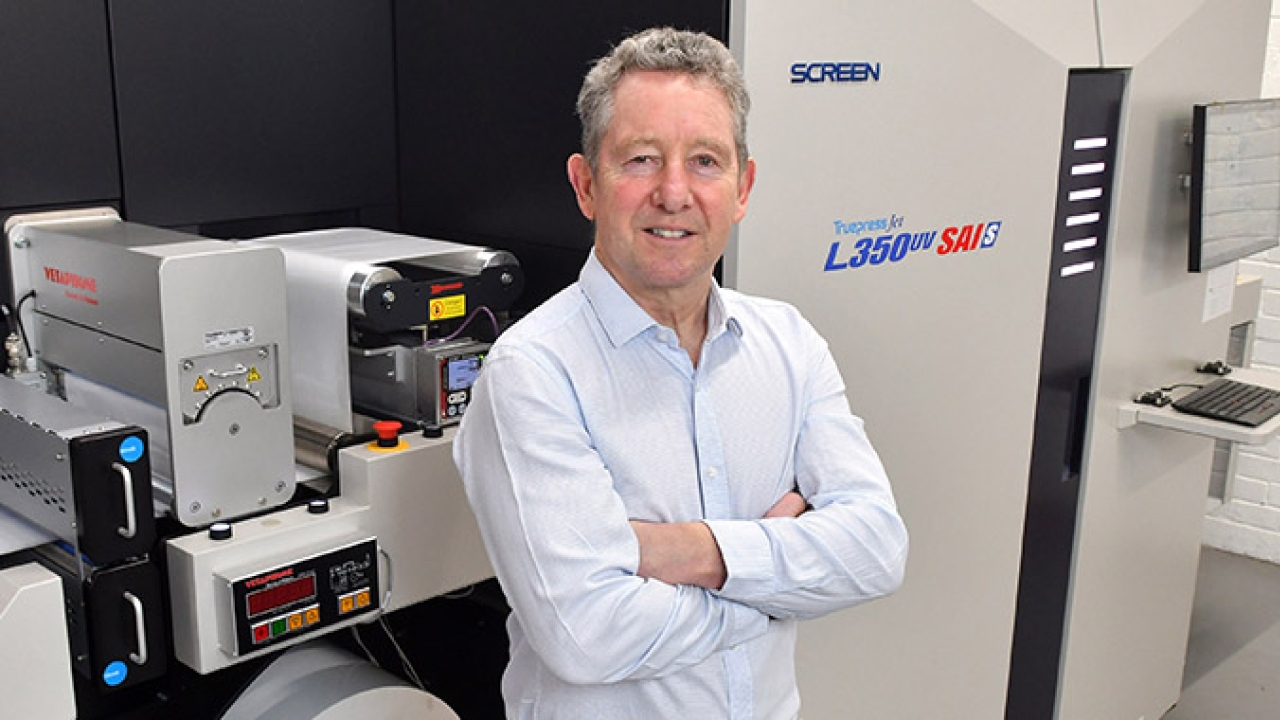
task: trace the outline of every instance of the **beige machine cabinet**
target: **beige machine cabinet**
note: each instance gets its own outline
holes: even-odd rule
[[[1116,138],[1106,254],[1076,268],[1101,282],[1096,327],[1075,328],[1096,342],[1091,374],[1079,387],[1087,421],[1075,440],[1080,460],[1072,528],[1058,546],[1069,558],[1060,641],[1042,656],[1053,681],[1045,714],[1013,720],[1156,720],[1179,696],[1213,442],[1151,427],[1117,428],[1117,410],[1139,387],[1155,387],[1227,347],[1226,320],[1201,322],[1205,277],[1187,272],[1187,198],[1176,182],[1191,164],[1183,139],[1195,102],[1257,96],[1270,3],[1263,0],[1182,0],[1158,4],[1112,0],[1029,5],[1014,0],[891,2],[812,0],[784,3],[744,0],[731,6],[731,46],[742,60],[754,104],[748,139],[759,169],[750,209],[726,264],[727,285],[794,302],[829,340],[852,401],[886,465],[912,538],[906,585],[896,596],[808,623],[801,628],[797,668],[806,720],[987,720],[1007,717],[1013,637],[1019,614],[1019,586],[1049,281],[1063,270],[1053,260],[1067,81],[1082,69],[1113,68],[1125,82]]]

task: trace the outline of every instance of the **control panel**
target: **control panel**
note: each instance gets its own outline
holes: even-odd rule
[[[261,649],[374,611],[380,608],[377,541],[371,537],[295,561],[228,577],[218,573],[217,577],[229,598],[233,622],[222,627],[229,632],[220,640],[224,651],[236,656]]]
[[[432,376],[425,384],[424,390],[434,395],[436,404],[434,424],[442,426],[459,422],[471,399],[471,389],[479,373],[490,343],[467,341],[426,349],[431,359],[429,364]]]

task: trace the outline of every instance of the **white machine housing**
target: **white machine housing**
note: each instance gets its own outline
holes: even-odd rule
[[[39,361],[60,374],[67,398],[148,430],[152,440],[152,463],[159,498],[166,498],[174,516],[186,526],[199,526],[276,507],[293,496],[292,405],[286,373],[289,363],[282,255],[273,248],[244,246],[122,221],[111,210],[12,217],[5,226],[12,254],[15,296],[34,292],[34,311],[24,317]]]
[[[330,630],[372,620],[380,613],[393,611],[484,580],[494,575],[451,455],[454,430],[449,427],[439,439],[405,434],[395,448],[381,448],[374,443],[348,448],[339,453],[342,496],[330,500],[327,512],[317,514],[300,507],[232,523],[230,538],[219,540],[201,532],[167,541],[175,657],[198,672],[207,673],[316,637],[314,633],[297,635],[263,649],[240,652],[227,641],[235,635],[231,592],[217,579],[269,569],[321,553],[355,539],[377,538],[380,597],[375,598],[376,612],[349,618],[325,627]]]
[[[1011,0],[916,2],[734,0],[730,44],[742,63],[754,104],[748,140],[759,169],[749,211],[725,263],[728,285],[795,303],[830,342],[851,401],[887,467],[912,543],[904,588],[892,598],[805,624],[799,635],[797,669],[805,718],[1151,720],[1164,714],[1179,696],[1214,443],[1210,439],[1118,421],[1137,393],[1190,379],[1197,364],[1224,356],[1231,324],[1251,312],[1206,313],[1206,276],[1186,272],[1188,196],[1178,182],[1192,164],[1185,138],[1196,103],[1258,96],[1270,4],[1265,0],[1200,0],[1028,3]],[[1037,419],[1049,292],[1054,280],[1101,283],[1096,316],[1069,328],[1097,346],[1075,403],[1089,412],[1070,444],[1079,459],[1070,501],[1051,510],[1073,523],[1052,544],[1068,561],[1059,614],[1050,623],[1064,632],[1033,658],[1051,682],[1036,713],[1012,711],[1010,681],[1031,662],[1013,663],[1015,626],[1029,609],[1018,598],[1041,559],[1022,550],[1039,529],[1023,520],[1044,507],[1030,476]],[[1059,174],[1063,162],[1068,85],[1075,74],[1100,72],[1124,76],[1116,135],[1106,140],[1117,156],[1101,219],[1109,247],[1057,243]],[[966,243],[964,228],[995,223],[1000,231]],[[1059,250],[1080,259],[1060,265]]]

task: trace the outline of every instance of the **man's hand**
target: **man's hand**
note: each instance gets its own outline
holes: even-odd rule
[[[693,585],[710,589],[722,588],[727,576],[722,556],[710,528],[701,522],[659,523],[632,520],[631,524],[640,546],[640,560],[637,576],[655,579],[674,585],[680,584]]]
[[[693,585],[713,590],[721,588],[728,576],[720,550],[709,527],[701,522],[659,523],[632,520],[631,525],[640,545],[640,560],[637,576],[655,579],[674,585],[679,584]],[[796,518],[808,510],[807,501],[797,491],[789,491],[765,513],[764,518]]]
[[[800,516],[809,509],[807,502],[797,491],[790,491],[777,501],[763,517],[767,518],[786,517],[795,518]]]

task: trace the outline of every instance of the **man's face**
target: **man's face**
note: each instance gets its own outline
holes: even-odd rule
[[[708,83],[685,74],[665,72],[630,72],[623,77],[614,92],[614,113],[602,142],[597,170],[593,174],[581,154],[569,158],[569,173],[582,213],[596,223],[595,248],[601,262],[628,293],[640,301],[678,297],[681,291],[706,292],[714,264],[725,249],[732,226],[744,216],[754,176],[754,161],[739,169],[730,106],[721,92]]]

